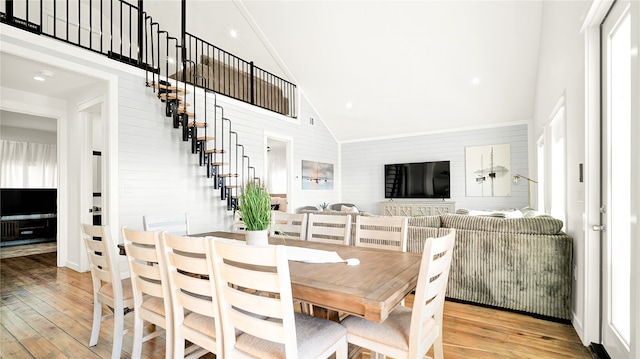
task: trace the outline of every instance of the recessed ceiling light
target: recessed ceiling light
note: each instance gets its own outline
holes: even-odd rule
[[[236,38],[238,34],[237,31],[232,29],[229,33],[231,37]]]
[[[352,103],[351,102],[347,102],[346,104],[346,108],[349,109],[353,108],[352,107]]]
[[[480,83],[480,79],[478,77],[474,77],[471,81],[472,84],[474,85],[478,85]]]
[[[41,76],[46,77],[53,77],[54,75],[55,74],[51,71],[47,70],[41,70],[40,73]]]
[[[36,75],[36,76],[33,77],[34,80],[39,81],[45,81],[45,78],[41,76]]]

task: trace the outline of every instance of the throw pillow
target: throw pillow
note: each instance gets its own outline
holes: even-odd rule
[[[341,208],[340,212],[355,213],[359,213],[358,209],[354,206],[351,207],[349,206],[342,205]]]

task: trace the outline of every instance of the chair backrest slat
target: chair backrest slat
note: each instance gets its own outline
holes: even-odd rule
[[[396,250],[401,251],[406,251],[407,243],[407,217],[361,216],[357,216],[356,220],[355,241],[356,246]]]
[[[307,225],[307,213],[295,214],[278,211],[272,211],[272,223],[270,229],[270,235],[273,236],[279,235],[284,237],[304,240],[306,239]]]
[[[312,241],[328,243],[337,243],[347,245],[349,245],[351,232],[351,215],[332,215],[316,214],[310,213],[308,216],[307,240]]]
[[[189,234],[189,229],[188,216],[185,212],[184,217],[169,217],[161,216],[143,215],[143,226],[145,231],[151,231],[168,232],[175,235],[181,236],[185,236]]]

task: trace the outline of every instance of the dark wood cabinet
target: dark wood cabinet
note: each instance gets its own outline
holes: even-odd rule
[[[0,220],[0,247],[27,244],[56,241],[57,219],[56,215],[48,215],[35,215],[9,216],[5,217]]]

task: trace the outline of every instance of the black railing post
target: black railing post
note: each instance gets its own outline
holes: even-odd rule
[[[142,52],[143,40],[145,25],[146,20],[144,19],[143,6],[144,0],[138,0],[138,38],[137,55],[138,65],[142,67],[144,64],[146,69],[146,65],[143,61],[143,56]]]
[[[13,0],[6,0],[6,17],[7,23],[12,24],[14,15],[13,16],[14,10],[13,12],[14,8]]]
[[[182,49],[181,54],[183,67],[182,74],[182,80],[186,85],[186,63],[185,61],[187,52],[186,41],[186,0],[182,0],[181,5],[181,35],[180,40],[182,45]],[[195,91],[194,96],[195,98]],[[194,83],[195,85],[195,80]],[[206,92],[205,95],[206,97]]]
[[[255,104],[254,99],[254,64],[252,60],[250,63],[250,102],[251,104]]]

